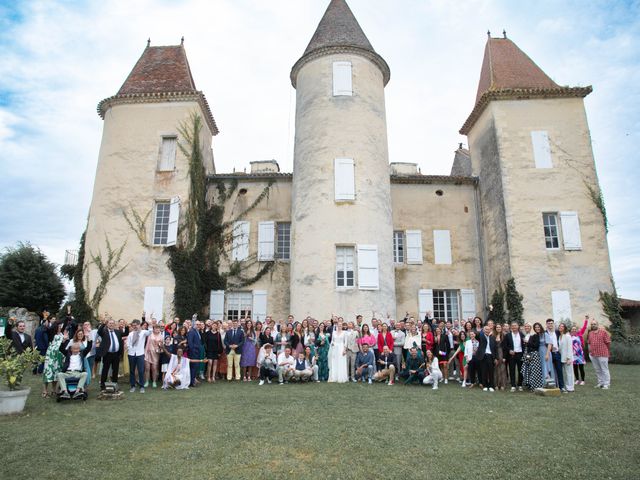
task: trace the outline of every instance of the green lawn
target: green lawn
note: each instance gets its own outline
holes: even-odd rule
[[[94,391],[88,401],[60,403],[39,398],[39,378],[29,376],[26,383],[33,387],[24,415],[0,418],[0,478],[8,480],[62,478],[83,479],[91,478],[184,479],[292,478],[389,479],[475,479],[502,478],[533,479],[640,478],[640,379],[638,366],[612,366],[612,390],[606,391],[593,389],[594,374],[589,364],[587,385],[559,398],[535,396],[531,394],[463,390],[456,384],[442,386],[439,391],[414,386],[303,384],[257,386],[257,382],[207,385],[192,390],[166,392],[149,388],[145,395],[126,393],[123,401],[96,401]]]

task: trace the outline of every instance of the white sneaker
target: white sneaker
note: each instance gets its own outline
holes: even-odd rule
[[[512,393],[516,391],[516,388],[515,387],[511,387],[510,392],[512,392]]]
[[[432,390],[437,390],[438,388],[437,384],[434,384],[433,388],[432,386]]]
[[[519,388],[518,386],[518,389],[521,393],[523,391],[523,387],[521,385]]]
[[[131,387],[129,391],[131,392],[129,393],[135,393],[136,390],[135,387]]]
[[[609,385],[604,385],[603,384],[602,389],[608,390],[606,389],[609,389]]]
[[[483,390],[484,391],[486,392],[490,390],[486,387],[484,387]]]
[[[265,385],[263,384],[265,383],[264,380],[261,379],[259,382],[259,386]]]
[[[593,387],[595,388],[602,388],[602,385],[600,384],[598,384]]]
[[[368,381],[368,384],[372,384],[372,380],[370,378]]]
[[[494,392],[494,388],[489,388],[489,392]]]
[[[444,381],[444,384],[448,384],[448,380],[446,378]]]
[[[357,379],[354,378],[352,379],[353,383],[357,383]]]
[[[462,382],[461,387],[464,388],[468,385],[464,382]]]
[[[268,378],[267,381],[268,384],[271,384],[272,383],[271,379]]]
[[[575,380],[574,385],[577,385],[581,382],[579,380]]]

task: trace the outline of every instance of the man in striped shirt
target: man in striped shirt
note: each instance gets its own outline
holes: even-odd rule
[[[609,334],[603,326],[599,326],[598,322],[593,319],[588,337],[589,356],[596,374],[597,380],[596,388],[609,389],[610,383],[610,377],[608,363],[610,351],[610,347],[611,339]]]

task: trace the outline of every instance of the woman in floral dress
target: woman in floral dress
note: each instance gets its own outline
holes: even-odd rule
[[[47,349],[45,356],[45,361],[43,373],[43,388],[42,397],[45,398],[55,394],[57,379],[57,374],[61,371],[64,359],[62,354],[59,349],[63,341],[63,336],[62,331],[63,323],[55,321],[51,327],[54,333],[54,335]]]
[[[318,379],[324,381],[328,380],[329,375],[328,356],[330,344],[330,338],[326,331],[326,326],[321,322],[318,328],[318,338],[316,339],[317,351]]]

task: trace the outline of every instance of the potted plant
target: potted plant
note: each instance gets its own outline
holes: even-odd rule
[[[30,392],[30,388],[20,388],[25,370],[43,361],[43,358],[37,351],[30,348],[18,355],[13,348],[11,340],[4,338],[0,338],[0,377],[4,378],[9,390],[0,390],[0,414],[9,414],[21,412],[24,408],[27,397]]]

